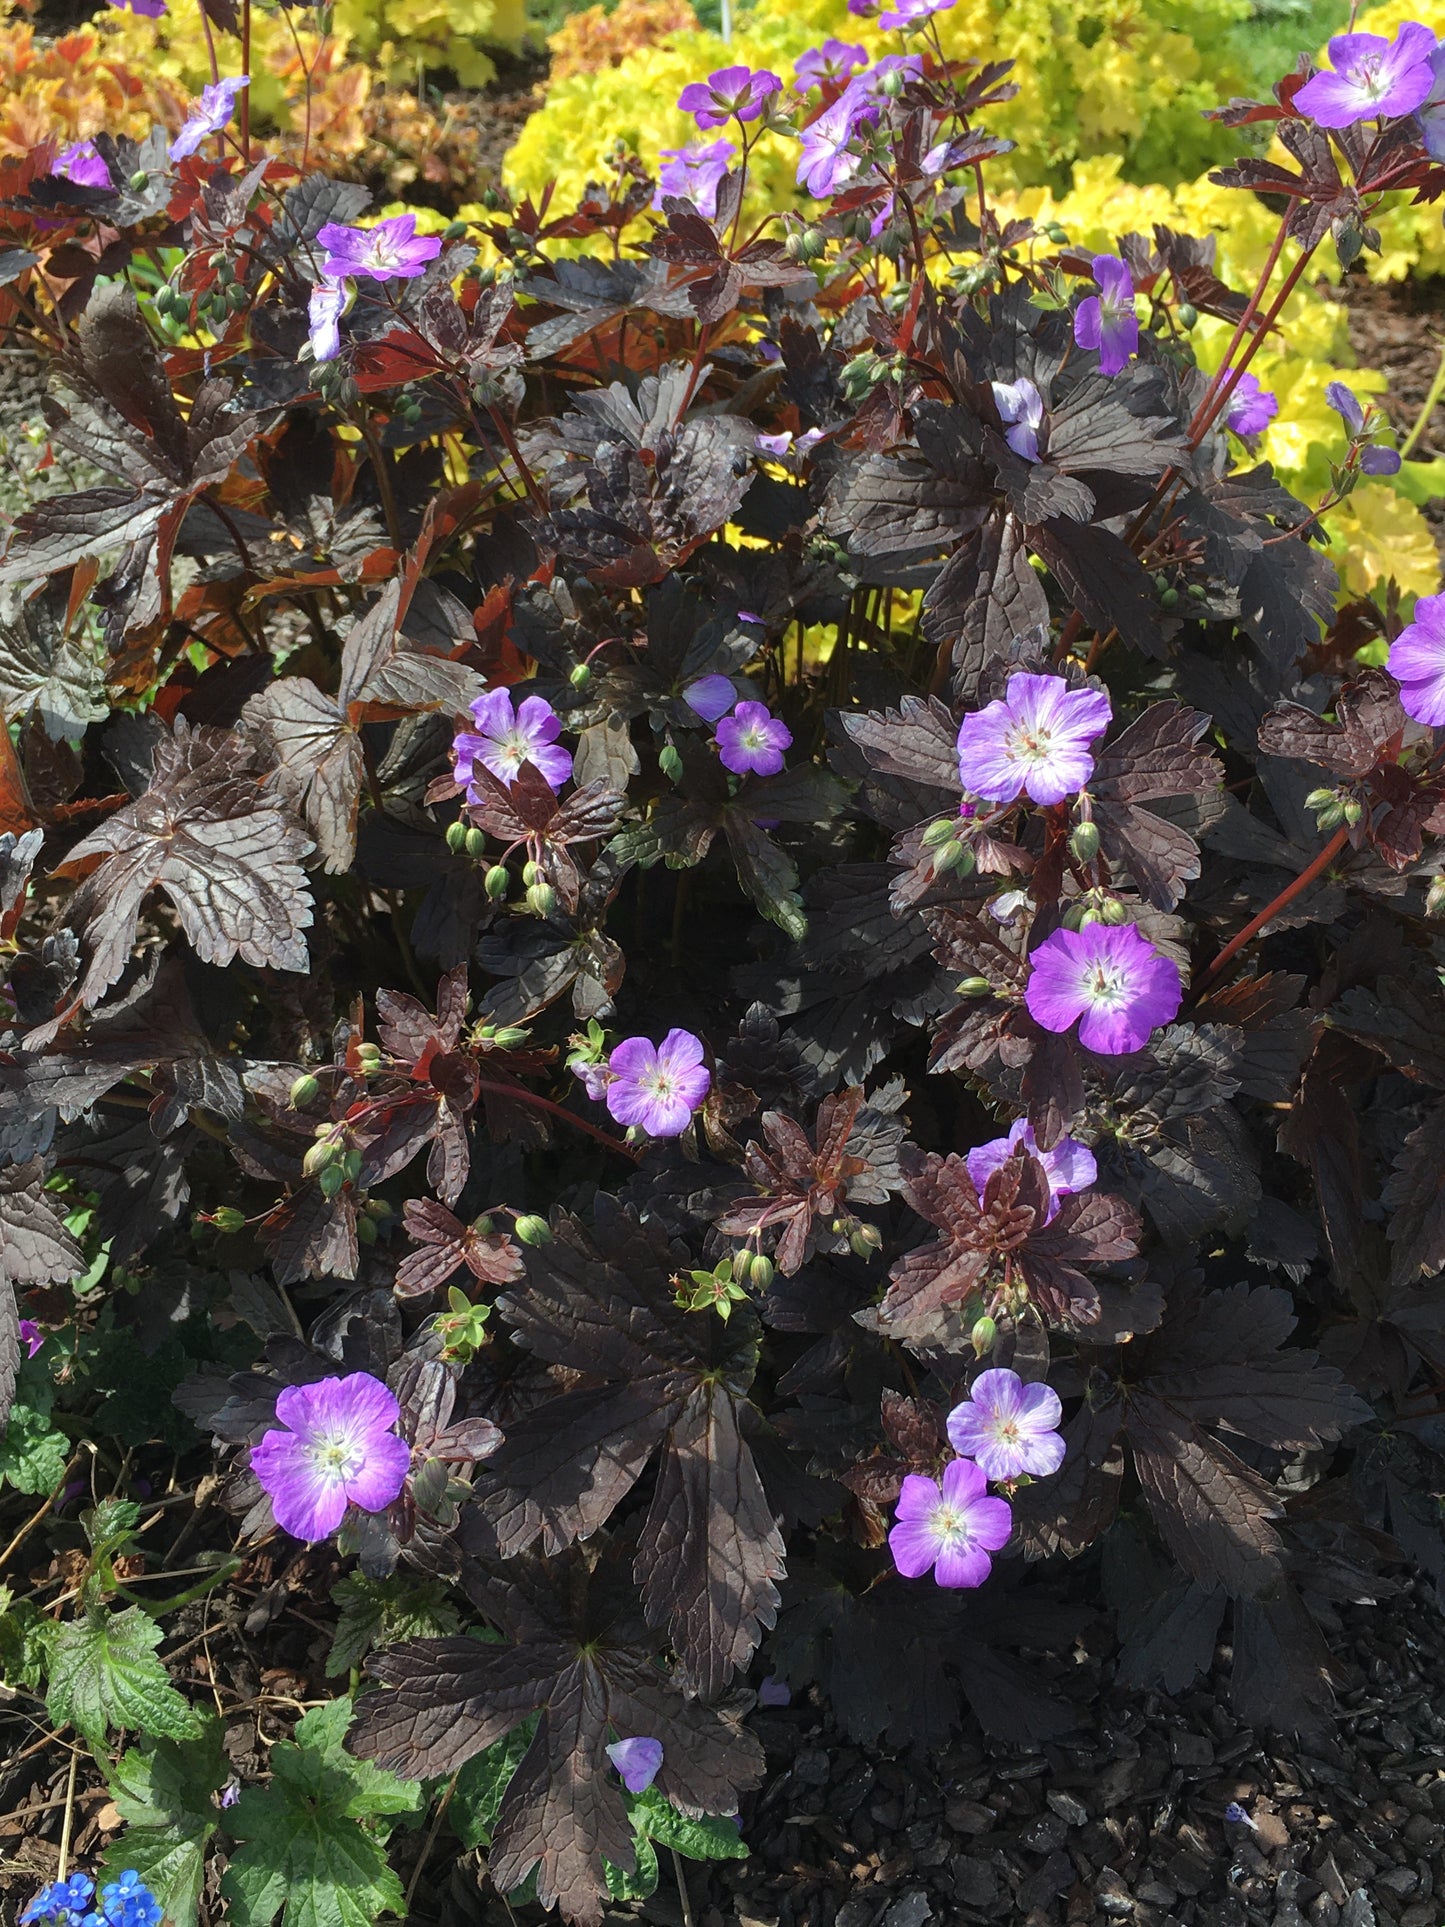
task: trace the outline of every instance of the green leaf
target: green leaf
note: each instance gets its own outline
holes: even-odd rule
[[[283,1927],[370,1927],[379,1914],[400,1914],[405,1903],[401,1883],[388,1864],[383,1845],[386,1829],[365,1824],[420,1809],[424,1790],[346,1752],[342,1743],[353,1709],[348,1697],[309,1712],[296,1727],[295,1742],[277,1745],[271,1752],[272,1780],[266,1788],[246,1788],[226,1819],[227,1828],[242,1844],[232,1856],[222,1887],[235,1927],[266,1927],[284,1908]]]
[[[454,1830],[466,1848],[489,1847],[503,1795],[535,1732],[538,1721],[536,1715],[529,1715],[507,1734],[469,1759],[460,1769],[448,1811]]]
[[[450,1635],[460,1630],[460,1618],[437,1581],[407,1579],[397,1575],[377,1581],[356,1573],[339,1580],[332,1590],[332,1599],[341,1611],[326,1665],[327,1677],[335,1677],[357,1666],[374,1645],[389,1645],[409,1638]]]
[[[694,1860],[739,1859],[748,1857],[749,1851],[732,1819],[709,1815],[691,1817],[682,1813],[653,1787],[629,1797],[628,1804],[634,1829],[640,1839],[650,1839]]]
[[[59,1628],[52,1647],[47,1705],[56,1724],[72,1724],[96,1751],[102,1750],[110,1728],[129,1728],[153,1738],[192,1739],[202,1731],[201,1719],[172,1684],[155,1650],[162,1637],[161,1628],[137,1605],[112,1615],[97,1606]]]
[[[604,1871],[608,1892],[611,1898],[620,1901],[642,1900],[651,1896],[656,1890],[659,1872],[656,1851],[645,1836],[639,1835],[636,1844],[636,1870],[630,1873],[604,1860]]]
[[[193,1927],[202,1886],[207,1846],[217,1827],[218,1813],[213,1797],[228,1778],[228,1764],[222,1748],[220,1721],[206,1718],[200,1738],[183,1742],[165,1739],[126,1751],[113,1771],[109,1783],[112,1798],[127,1826],[102,1857],[101,1866],[113,1877],[132,1867],[156,1896],[166,1919],[178,1927]]]
[[[7,1425],[0,1429],[0,1479],[24,1494],[51,1493],[62,1479],[71,1448],[66,1434],[52,1426],[50,1417],[56,1395],[51,1365],[43,1356],[20,1364],[14,1400]]]
[[[23,1687],[33,1692],[38,1690],[45,1673],[47,1652],[56,1632],[54,1623],[42,1615],[30,1598],[15,1599],[9,1588],[0,1587],[0,1681],[9,1687]]]

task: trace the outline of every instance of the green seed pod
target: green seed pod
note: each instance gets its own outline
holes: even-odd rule
[[[802,263],[805,259],[804,247],[805,243],[803,233],[795,231],[789,234],[784,244],[785,251],[787,258],[796,263]]]
[[[303,1173],[309,1177],[318,1176],[331,1166],[339,1153],[339,1148],[329,1137],[318,1140],[309,1147],[303,1159]]]
[[[1074,858],[1081,863],[1091,863],[1097,855],[1100,845],[1100,834],[1096,823],[1091,820],[1084,820],[1076,824],[1070,834],[1069,845]]]
[[[1171,586],[1160,593],[1160,604],[1166,611],[1176,608],[1180,600],[1178,591]]]
[[[356,1222],[356,1234],[360,1243],[369,1246],[374,1245],[377,1240],[377,1226],[375,1220],[360,1214]]]
[[[935,868],[939,870],[951,870],[964,877],[971,875],[976,867],[976,859],[972,848],[962,841],[944,848],[935,859]]]
[[[221,1206],[212,1215],[212,1223],[217,1231],[226,1234],[233,1234],[242,1230],[246,1222],[244,1213],[232,1206]]]
[[[485,892],[490,900],[497,901],[506,897],[510,881],[509,873],[505,866],[498,864],[488,868],[484,881]]]
[[[1066,245],[1069,238],[1067,231],[1061,223],[1054,221],[1047,224],[1044,231],[1048,238],[1057,245]]]
[[[573,667],[569,674],[569,682],[572,687],[579,690],[585,689],[590,682],[592,672],[590,666],[585,662],[580,662]]]
[[[526,1042],[530,1033],[526,1028],[518,1026],[500,1026],[496,1031],[493,1040],[498,1047],[504,1049],[516,1049]]]
[[[1338,798],[1334,798],[1326,805],[1319,809],[1317,816],[1317,826],[1322,831],[1334,831],[1344,822],[1344,806]]]
[[[448,825],[445,834],[445,838],[448,849],[454,853],[460,853],[463,849],[468,826],[459,819]]]
[[[933,849],[958,839],[959,819],[955,817],[943,817],[935,820],[926,827],[921,838],[921,846],[926,849]]]
[[[129,177],[129,186],[132,191],[139,193],[147,187],[150,178],[148,172],[140,168]]]
[[[463,846],[466,855],[474,860],[480,859],[486,851],[486,840],[484,832],[475,827],[468,827],[464,833]]]
[[[799,238],[801,243],[801,259],[806,262],[814,262],[824,257],[827,247],[827,235],[821,227],[811,226],[804,230]]]
[[[849,1237],[850,1247],[855,1255],[864,1259],[869,1258],[881,1248],[883,1240],[881,1231],[872,1223],[860,1222],[854,1228]]]
[[[514,1232],[519,1241],[528,1246],[537,1247],[551,1243],[553,1234],[546,1219],[534,1214],[524,1214],[517,1217],[514,1224]]]
[[[345,1182],[354,1183],[359,1178],[362,1165],[362,1153],[357,1147],[345,1151],[338,1167],[342,1171]]]
[[[544,874],[539,865],[533,860],[529,860],[524,863],[522,871],[522,879],[524,886],[529,887],[543,880]]]
[[[1105,899],[1100,908],[1100,920],[1107,925],[1120,926],[1129,921],[1129,914],[1126,905],[1116,897],[1110,897]]]
[[[766,1290],[770,1285],[774,1276],[774,1263],[766,1254],[758,1253],[754,1255],[750,1269],[750,1283],[759,1290]]]
[[[1153,577],[1154,586],[1159,594],[1164,594],[1170,586],[1169,577],[1163,573],[1156,572]]]
[[[1207,590],[1204,584],[1195,582],[1188,585],[1188,593],[1192,598],[1203,600],[1207,594]]]
[[[890,98],[899,98],[904,88],[906,76],[899,69],[891,69],[880,77],[876,84],[878,92]]]
[[[1197,309],[1190,303],[1181,303],[1178,312],[1178,319],[1181,326],[1187,330],[1192,330],[1197,324],[1199,317]]]
[[[683,765],[680,753],[672,743],[665,743],[658,753],[658,760],[661,771],[672,782],[677,782],[683,774]]]
[[[455,242],[465,239],[469,231],[467,222],[460,220],[453,220],[444,230],[443,239],[448,242]]]
[[[380,1070],[382,1063],[382,1055],[378,1046],[372,1043],[363,1043],[356,1048],[356,1059],[359,1070],[365,1075],[371,1075]]]
[[[996,1321],[988,1315],[983,1315],[976,1320],[971,1333],[971,1342],[977,1357],[982,1358],[992,1349],[997,1337],[997,1328]]]
[[[1305,799],[1305,808],[1316,812],[1332,805],[1336,800],[1336,794],[1332,788],[1320,787],[1308,793]]]
[[[1437,875],[1431,881],[1425,898],[1425,915],[1430,918],[1439,917],[1445,910],[1445,875]]]
[[[363,1208],[365,1213],[372,1218],[380,1222],[393,1215],[393,1207],[383,1198],[369,1198]]]
[[[551,916],[555,910],[557,902],[555,889],[547,882],[538,882],[526,890],[526,899],[528,906],[536,916],[544,918]]]
[[[319,1093],[319,1083],[316,1077],[309,1073],[304,1073],[295,1079],[290,1088],[288,1102],[293,1109],[303,1107],[313,1101]]]
[[[732,1254],[732,1274],[737,1283],[744,1284],[748,1281],[754,1263],[754,1254],[745,1247]]]
[[[218,283],[222,288],[227,288],[235,282],[236,278],[233,266],[227,258],[223,257],[215,264],[215,275]]]
[[[1076,931],[1097,920],[1097,914],[1081,902],[1076,900],[1065,907],[1062,913],[1061,920],[1064,927]]]
[[[1364,815],[1364,804],[1359,800],[1353,797],[1344,799],[1341,806],[1345,822],[1352,827],[1356,826],[1362,819]]]
[[[967,998],[979,998],[991,995],[992,987],[988,979],[982,976],[975,975],[963,979],[956,987],[956,993]]]
[[[330,1199],[335,1198],[346,1182],[346,1176],[341,1163],[328,1163],[317,1175],[318,1185],[324,1196]]]
[[[473,1221],[472,1229],[478,1237],[486,1238],[492,1234],[494,1227],[494,1222],[490,1215],[483,1214]]]

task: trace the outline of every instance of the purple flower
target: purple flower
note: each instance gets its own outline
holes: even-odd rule
[[[1336,380],[1326,385],[1325,398],[1327,405],[1340,414],[1352,437],[1361,435],[1365,432],[1366,419],[1364,410],[1356,396],[1343,382]]]
[[[240,1786],[238,1781],[230,1778],[220,1792],[218,1803],[222,1809],[228,1809],[234,1807],[240,1800]]]
[[[399,1404],[386,1385],[365,1372],[282,1389],[276,1402],[276,1416],[287,1429],[268,1431],[250,1450],[251,1469],[270,1498],[278,1526],[300,1540],[317,1541],[327,1538],[340,1526],[350,1503],[369,1513],[383,1512],[401,1493],[410,1464],[410,1449],[393,1431],[399,1416]]]
[[[822,47],[808,50],[795,62],[795,74],[800,85],[813,85],[846,80],[857,69],[868,65],[867,49],[862,44],[846,43],[837,38],[829,38]]]
[[[826,199],[853,180],[863,165],[862,157],[848,150],[858,126],[877,117],[877,102],[864,84],[864,75],[853,79],[838,99],[801,131],[802,150],[796,180],[814,199]]]
[[[945,1467],[941,1484],[921,1475],[904,1477],[888,1541],[896,1568],[906,1578],[920,1578],[932,1568],[938,1585],[952,1588],[976,1588],[984,1583],[991,1569],[991,1554],[1005,1545],[1012,1527],[1011,1509],[1005,1500],[988,1495],[985,1473],[969,1459],[959,1457]]]
[[[469,785],[474,781],[473,763],[478,762],[502,782],[512,783],[525,763],[534,765],[553,791],[559,790],[572,774],[572,754],[555,743],[562,727],[550,703],[538,696],[526,697],[515,711],[507,689],[486,690],[469,705],[477,730],[463,730],[454,737],[453,747],[456,781]]]
[[[1361,453],[1359,464],[1361,472],[1368,475],[1391,475],[1397,473],[1401,467],[1402,459],[1398,450],[1383,446],[1366,447]]]
[[[777,434],[757,434],[756,446],[762,452],[780,460],[785,459],[790,453],[798,457],[804,456],[824,438],[825,431],[813,427],[795,438],[790,431],[782,431]]]
[[[757,1690],[757,1705],[764,1707],[785,1707],[791,1704],[792,1696],[790,1687],[778,1675],[770,1675],[761,1681]]]
[[[680,196],[691,200],[701,215],[711,219],[716,213],[718,191],[738,150],[733,142],[723,137],[707,145],[695,143],[674,149],[661,149],[658,186],[651,206],[660,211],[665,196]]]
[[[606,1749],[607,1755],[618,1772],[627,1791],[636,1794],[642,1793],[651,1785],[662,1765],[664,1749],[660,1741],[650,1737],[639,1737],[619,1741],[608,1745]]]
[[[784,753],[794,740],[783,721],[773,717],[765,705],[754,701],[740,701],[731,716],[724,718],[717,727],[715,740],[723,766],[740,776],[750,772],[765,776],[777,774],[784,768]]]
[[[1445,45],[1436,47],[1430,57],[1432,84],[1430,92],[1417,112],[1424,146],[1431,158],[1438,160],[1445,159]]]
[[[158,1927],[164,1914],[161,1905],[134,1869],[123,1871],[117,1881],[107,1883],[101,1890],[98,1914],[92,1911],[83,1918],[80,1927],[138,1927]]]
[[[1295,110],[1325,128],[1342,129],[1364,119],[1410,115],[1429,98],[1434,81],[1431,59],[1437,44],[1435,35],[1425,26],[1414,21],[1402,23],[1393,42],[1371,33],[1347,33],[1330,39],[1328,51],[1333,70],[1317,73],[1293,96]]]
[[[1226,414],[1227,427],[1242,438],[1260,434],[1278,413],[1278,401],[1273,392],[1263,388],[1257,376],[1247,371],[1239,377],[1232,392]]]
[[[204,86],[196,109],[187,119],[168,149],[170,160],[176,161],[194,154],[209,135],[220,132],[229,122],[234,111],[236,96],[251,83],[248,75],[224,79]]]
[[[682,691],[682,700],[708,724],[715,724],[727,715],[737,701],[737,694],[734,684],[727,676],[712,673],[693,682]]]
[[[966,1162],[970,1177],[981,1197],[989,1177],[1008,1162],[1020,1145],[1042,1165],[1049,1185],[1050,1200],[1046,1221],[1053,1218],[1063,1197],[1085,1190],[1097,1180],[1097,1166],[1093,1154],[1085,1144],[1066,1135],[1048,1150],[1039,1150],[1030,1122],[1022,1118],[1015,1121],[1008,1135],[976,1147],[967,1154]]]
[[[308,304],[308,335],[315,362],[328,363],[339,355],[341,347],[339,321],[347,300],[347,292],[344,283],[323,279],[313,285]]]
[[[706,82],[694,82],[685,87],[678,99],[678,107],[695,118],[699,126],[705,128],[720,126],[735,116],[741,123],[758,119],[769,97],[782,90],[782,80],[775,74],[766,70],[753,71],[743,64],[715,71]]]
[[[1407,714],[1417,722],[1432,727],[1445,723],[1445,594],[1418,598],[1411,622],[1403,628],[1389,649],[1387,668],[1400,684],[1400,697]]]
[[[330,222],[319,229],[316,238],[326,252],[322,265],[323,277],[334,280],[345,277],[384,280],[395,278],[414,278],[424,273],[426,265],[440,253],[442,244],[439,236],[416,236],[416,215],[410,212],[383,220],[367,230]]]
[[[1122,258],[1102,253],[1094,257],[1091,269],[1100,292],[1081,301],[1074,315],[1074,340],[1080,348],[1099,350],[1099,372],[1111,377],[1120,373],[1138,349],[1139,329],[1134,304],[1134,289],[1130,270]]]
[[[27,1357],[33,1359],[45,1343],[45,1335],[35,1321],[24,1317],[18,1321],[17,1331],[19,1338],[27,1346]]]
[[[617,1122],[627,1126],[639,1125],[653,1137],[678,1136],[707,1097],[711,1082],[700,1039],[688,1031],[673,1028],[656,1048],[643,1037],[628,1038],[614,1047],[607,1064],[612,1077],[605,1094],[608,1111]]]
[[[51,176],[64,178],[76,184],[109,189],[113,185],[108,167],[92,141],[74,142],[61,151],[53,161],[50,170]]]
[[[603,1102],[611,1079],[611,1073],[605,1064],[583,1059],[569,1061],[569,1067],[582,1084],[589,1099],[595,1102]]]
[[[57,1923],[57,1927],[68,1927],[80,1921],[89,1908],[94,1889],[94,1880],[82,1873],[75,1873],[66,1880],[51,1883],[42,1889],[18,1915],[20,1927],[31,1927],[31,1923]]]
[[[130,10],[139,17],[158,18],[167,13],[167,0],[110,0],[111,4],[122,10]]]
[[[1039,462],[1038,432],[1043,420],[1043,402],[1036,385],[1026,376],[1012,382],[991,381],[990,385],[1000,418],[1005,423],[1005,439],[1009,447],[1025,461]]]
[[[1243,1807],[1237,1803],[1231,1802],[1225,1808],[1223,1818],[1225,1822],[1238,1825],[1243,1825],[1255,1831],[1259,1831],[1257,1825]]]
[[[972,793],[994,802],[1010,802],[1024,792],[1036,804],[1057,804],[1088,782],[1095,766],[1086,746],[1106,728],[1112,715],[1108,695],[1095,689],[1071,689],[1060,676],[1016,673],[1009,678],[1005,697],[964,718],[957,739],[961,779]]]
[[[1010,1481],[1026,1474],[1033,1477],[1049,1476],[1059,1469],[1067,1449],[1057,1429],[1062,1415],[1061,1401],[1051,1387],[1042,1383],[1025,1384],[1012,1369],[990,1369],[977,1376],[970,1389],[968,1399],[953,1409],[947,1421],[947,1433],[954,1450],[974,1461],[990,1481]]]
[[[955,4],[955,0],[895,0],[895,5],[878,13],[878,24],[887,29],[907,30],[919,25],[937,12],[949,9]]]
[[[1141,1049],[1155,1028],[1174,1019],[1182,1003],[1182,982],[1177,966],[1141,936],[1132,924],[1113,926],[1095,922],[1079,930],[1058,929],[1033,952],[1024,1002],[1036,1022],[1051,1032],[1064,1032],[1079,1020],[1079,1042],[1089,1049],[1109,1056]]]

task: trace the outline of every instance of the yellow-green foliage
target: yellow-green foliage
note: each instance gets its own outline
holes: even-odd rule
[[[483,86],[496,70],[486,51],[488,47],[519,51],[528,33],[523,0],[335,0],[336,28],[348,37],[354,52],[374,64],[383,77],[391,81],[414,81],[419,65],[428,69],[450,68],[463,86]]]

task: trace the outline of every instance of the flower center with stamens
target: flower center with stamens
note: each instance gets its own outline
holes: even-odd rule
[[[1083,990],[1089,1001],[1096,1006],[1114,1008],[1127,1001],[1127,987],[1124,975],[1120,970],[1102,962],[1094,962],[1085,969],[1083,980]]]
[[[319,1472],[330,1481],[343,1482],[350,1480],[362,1469],[362,1454],[357,1451],[354,1441],[341,1431],[317,1436],[309,1445],[309,1456]]]
[[[967,1517],[945,1501],[935,1508],[929,1522],[931,1531],[940,1543],[947,1546],[967,1546],[973,1537]]]
[[[1052,752],[1052,736],[1049,730],[1033,724],[1019,723],[1009,730],[1005,740],[1005,751],[1010,760],[1023,763],[1038,764],[1046,761]]]

